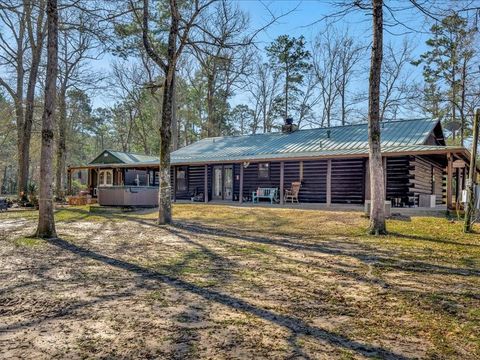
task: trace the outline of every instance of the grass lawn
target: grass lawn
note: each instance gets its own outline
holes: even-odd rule
[[[155,212],[119,214],[90,214],[85,207],[63,209],[56,212],[58,239],[49,241],[29,238],[36,226],[36,211],[0,213],[0,358],[168,358],[189,359],[286,358],[336,359],[370,358],[403,359],[480,359],[480,234],[462,234],[462,224],[439,218],[417,217],[388,220],[389,237],[366,236],[367,221],[360,213],[179,204],[174,206],[175,223],[171,226],[155,226]]]

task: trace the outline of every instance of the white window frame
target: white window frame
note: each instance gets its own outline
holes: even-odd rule
[[[101,187],[108,187],[113,186],[114,179],[113,178],[113,169],[108,169],[110,170],[100,170],[98,174],[98,186]],[[111,183],[107,183],[107,174],[110,174]],[[101,174],[103,174],[103,182],[100,182]]]

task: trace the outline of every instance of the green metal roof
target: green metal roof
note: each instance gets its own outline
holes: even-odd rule
[[[92,161],[88,164],[142,164],[147,163],[158,162],[158,157],[136,154],[125,152],[110,150],[105,150]]]
[[[298,130],[292,133],[266,133],[243,136],[234,136],[207,138],[173,152],[171,158],[172,164],[189,163],[203,163],[225,161],[241,161],[282,158],[297,158],[326,156],[355,155],[368,153],[368,130],[367,123],[326,128]],[[426,119],[407,120],[382,122],[381,139],[382,152],[421,151],[432,150],[445,147],[425,145],[428,137],[437,125],[439,120]]]
[[[171,164],[201,164],[217,162],[286,159],[337,156],[368,155],[368,128],[366,123],[352,125],[324,128],[298,130],[292,133],[266,133],[242,136],[233,136],[206,138],[173,152],[171,156]],[[412,120],[391,121],[382,123],[381,138],[382,153],[419,152],[431,152],[447,150],[457,151],[462,149],[454,147],[426,145],[427,139],[440,122],[432,119],[416,119]],[[158,163],[159,159],[155,156],[142,155],[110,150],[106,150],[89,164],[96,165],[118,164],[122,166],[129,165],[150,165]]]

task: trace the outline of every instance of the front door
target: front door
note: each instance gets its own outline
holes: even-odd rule
[[[224,171],[223,175],[224,179],[224,192],[223,190],[224,196],[224,200],[233,200],[233,168],[230,164],[229,166],[224,166]]]
[[[212,198],[215,200],[233,200],[233,166],[231,165],[221,166],[223,165],[218,165],[213,167],[213,194]]]
[[[222,166],[214,166],[213,169],[213,185],[212,198],[215,200],[221,200],[223,197],[223,175]]]

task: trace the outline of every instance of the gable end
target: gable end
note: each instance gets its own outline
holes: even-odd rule
[[[107,150],[105,150],[92,161],[88,164],[124,164],[125,162],[121,160],[117,157]]]

